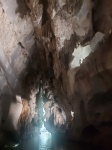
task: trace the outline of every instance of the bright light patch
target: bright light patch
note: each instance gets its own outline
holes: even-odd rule
[[[46,144],[46,143],[50,138],[51,140],[51,133],[47,132],[41,132],[40,137],[39,135],[41,142],[42,140],[42,143]]]
[[[74,117],[74,112],[71,111],[71,116]]]
[[[43,124],[40,130],[39,141],[39,150],[48,149],[51,147],[51,133],[48,132],[45,127],[44,124]]]
[[[43,107],[43,115],[45,115],[45,111]]]
[[[44,105],[43,101],[43,97],[42,93],[40,93],[40,97],[38,102],[39,110],[40,120],[41,124],[40,129],[39,139],[38,144],[39,142],[38,149],[39,150],[44,150],[51,149],[51,137],[52,139],[51,133],[49,133],[46,129],[44,125],[45,117],[44,118],[45,114]]]

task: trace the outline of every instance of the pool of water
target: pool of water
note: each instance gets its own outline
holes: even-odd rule
[[[42,132],[38,135],[33,137],[28,140],[26,140],[22,141],[18,149],[21,150],[52,150],[52,137],[50,133]]]
[[[52,136],[48,135],[41,134],[39,137],[36,136],[29,140],[27,140],[21,143],[21,144],[18,148],[17,150],[101,150],[98,148],[94,148],[93,146],[80,143],[76,143],[68,141],[58,140],[58,139],[56,140],[52,139]]]
[[[34,135],[31,137],[27,138],[20,143],[20,145],[15,144],[11,145],[8,146],[10,147],[6,147],[2,150],[101,150],[99,148],[95,147],[95,148],[92,146],[87,144],[81,143],[71,142],[73,141],[62,140],[58,138],[56,139],[52,138],[52,135],[48,132],[45,131],[47,130],[42,130],[39,134],[35,135]],[[1,150],[3,149],[0,148],[0,149]]]

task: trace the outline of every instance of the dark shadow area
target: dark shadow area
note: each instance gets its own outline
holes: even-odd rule
[[[49,15],[47,11],[48,5],[48,0],[39,0],[39,4],[42,4],[43,6],[43,10],[42,21],[42,25],[46,25],[45,24],[49,18]]]
[[[17,0],[18,8],[16,9],[16,13],[19,13],[20,17],[23,18],[27,15],[31,14],[30,13],[30,10],[27,5],[25,1],[26,0]]]
[[[97,135],[99,134],[99,130],[94,127],[93,125],[90,125],[84,129],[82,133],[82,137],[87,139],[88,138],[92,138]]]
[[[112,128],[112,122],[103,122],[98,126],[101,127],[106,127],[107,126]]]
[[[52,141],[53,145],[52,150],[103,150],[103,148],[99,146],[95,146],[91,144],[86,144],[88,143],[74,141],[70,140],[66,140],[61,138],[58,136],[56,137],[52,137]]]
[[[29,95],[31,91],[31,89],[35,88],[36,85],[36,89],[39,84],[38,79],[39,81],[41,77],[46,78],[48,77],[48,71],[45,55],[45,50],[42,44],[38,42],[32,47],[32,51],[33,50],[31,57],[30,55],[30,60],[25,70],[27,73],[23,80],[22,85],[22,96],[27,99],[29,99]]]
[[[108,34],[108,32],[112,27],[112,12],[111,14],[112,6],[112,1],[108,0],[100,0],[96,1],[98,0],[93,0],[94,4],[95,4],[93,10],[93,27],[95,32],[101,31],[100,32]]]
[[[62,65],[64,69],[68,70],[69,66],[69,63],[72,62],[73,58],[74,60],[74,56],[72,56],[72,54],[74,50],[74,49],[76,46],[77,40],[78,42],[78,36],[77,38],[76,34],[73,34],[70,39],[71,40],[66,41],[68,40],[65,41],[63,49],[59,52],[59,57],[61,64]]]
[[[66,6],[65,4],[63,8],[63,9],[69,13],[71,15],[75,15],[73,14],[77,15],[80,10],[81,7],[83,3],[83,0],[67,0]]]
[[[107,105],[107,107],[112,105],[112,89],[108,90],[107,92],[103,93],[95,94],[91,100],[89,101],[88,106],[89,109],[92,110],[92,108],[97,108],[101,106],[104,106],[105,110]]]

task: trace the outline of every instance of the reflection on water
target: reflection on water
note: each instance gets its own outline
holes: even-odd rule
[[[20,148],[15,150],[101,150],[98,148],[93,148],[92,146],[83,144],[82,143],[78,143],[63,141],[58,141],[52,140],[52,139],[51,135],[47,133],[46,135],[43,131],[43,133],[39,135],[39,137],[36,136],[32,138],[32,139],[28,141],[28,140],[21,143],[21,145],[17,148]]]
[[[46,150],[44,149],[50,150],[51,148],[51,135],[48,133],[42,133],[39,137],[39,142],[38,149],[41,150]]]
[[[51,137],[52,139],[51,133],[48,132],[44,126],[44,124],[43,124],[40,130],[40,133],[38,142],[39,144],[38,145],[38,149],[41,150],[50,150],[51,148]]]
[[[97,148],[95,146],[95,148],[92,146],[87,144],[77,143],[69,141],[64,141],[57,138],[57,139],[52,138],[51,134],[48,132],[46,130],[43,125],[43,127],[40,134],[38,132],[38,134],[33,136],[28,139],[27,137],[27,139],[22,141],[20,145],[16,147],[10,146],[11,147],[6,147],[3,149],[1,149],[1,146],[0,149],[1,150],[101,150],[103,149]]]
[[[41,132],[41,134],[31,138],[30,140],[23,141],[19,147],[19,150],[53,150],[52,145],[52,137],[50,133],[46,132]]]
[[[5,143],[5,150],[96,150],[96,148],[94,149],[90,147],[92,146],[77,143],[65,141],[63,141],[57,138],[55,138],[55,140],[52,138],[51,133],[49,133],[46,129],[44,125],[44,115],[45,111],[44,113],[43,100],[42,92],[40,89],[39,101],[38,99],[37,104],[39,112],[39,124],[38,128],[39,130],[38,132],[34,134],[30,134],[25,137],[22,141],[18,147],[17,142],[15,145],[14,143],[8,144]],[[0,148],[0,150],[4,150],[2,149]]]
[[[20,147],[19,145],[19,150],[52,150],[52,137],[50,133],[45,129],[44,125],[43,124],[39,134],[35,135],[31,138],[28,140],[28,139],[21,142]]]
[[[19,147],[19,150],[53,150],[52,145],[52,138],[51,133],[49,133],[46,129],[44,125],[44,122],[45,118],[44,119],[45,112],[44,108],[43,104],[44,105],[43,101],[42,88],[40,88],[40,92],[39,96],[37,100],[38,116],[38,121],[39,119],[38,124],[39,124],[38,126],[39,132],[30,139],[29,142],[27,139],[26,141],[24,140]]]

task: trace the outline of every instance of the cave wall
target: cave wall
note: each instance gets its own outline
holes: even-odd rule
[[[30,12],[29,11],[24,1],[19,2],[19,1],[8,0],[6,1],[1,1],[0,4],[0,18],[1,22],[0,29],[0,62],[1,70],[0,81],[1,93],[3,94],[5,89],[5,92],[10,92],[10,88],[15,89],[15,88],[18,84],[18,81],[23,70],[25,69],[30,58],[31,53],[31,49],[34,44],[33,32],[34,32],[33,26],[31,20],[31,19],[28,14]],[[21,11],[21,6],[23,6],[22,10]]]
[[[112,20],[111,15],[111,2],[105,0],[101,1],[84,0],[72,1],[73,0],[53,1],[47,0],[46,3],[42,0],[38,1],[26,1],[32,13],[32,19],[34,23],[37,40],[42,41],[45,49],[46,55],[47,65],[49,72],[49,76],[52,81],[51,85],[54,92],[58,97],[57,101],[60,106],[64,109],[67,118],[67,122],[71,122],[71,133],[74,138],[78,139],[85,127],[89,125],[93,125],[94,127],[99,129],[98,125],[99,125],[105,122],[111,122],[111,115],[110,111],[106,111],[111,109],[111,44],[111,24]],[[74,118],[72,121],[71,111],[74,112]],[[40,15],[37,10],[42,13]],[[107,119],[104,117],[108,116]],[[95,98],[98,96],[100,98]]]
[[[16,89],[16,84],[20,88],[22,84],[23,90],[23,95],[32,100],[32,96],[26,95],[31,91],[31,86],[35,85],[35,80],[38,85],[40,71],[44,79],[51,80],[49,85],[53,92],[57,96],[56,103],[62,108],[66,115],[66,127],[69,127],[70,134],[72,138],[77,139],[81,137],[81,135],[85,128],[91,125],[100,130],[100,124],[105,123],[112,122],[111,113],[112,104],[111,99],[111,91],[112,87],[111,82],[112,79],[111,74],[111,53],[112,27],[111,2],[108,0],[99,1],[95,0],[61,0],[46,1],[40,0],[24,0],[26,1],[19,0],[15,1],[11,0],[1,1],[0,10],[2,24],[0,28],[1,35],[0,44],[1,51],[0,52],[1,69],[0,80],[2,93],[4,93],[11,89]],[[19,86],[20,81],[21,75],[24,80]],[[71,113],[72,111],[74,114],[74,119]],[[38,49],[39,51],[33,50],[34,49]],[[36,37],[34,42],[34,35]],[[36,46],[34,44],[36,40]],[[28,86],[25,86],[26,82]]]
[[[7,1],[1,0],[0,3],[0,22],[1,20],[0,29],[0,105],[1,103],[0,110],[0,119],[2,114],[2,119],[0,122],[1,124],[1,121],[6,123],[2,126],[4,127],[6,126],[6,128],[11,130],[13,129],[17,130],[17,125],[18,119],[21,113],[22,106],[21,101],[19,104],[15,96],[16,94],[20,94],[21,89],[21,85],[22,79],[26,74],[24,71],[28,64],[30,60],[30,58],[35,47],[34,32],[33,24],[29,15],[29,10],[27,6],[24,1],[19,2],[21,1],[5,0]],[[21,5],[22,7],[23,5],[22,10],[21,9]]]
[[[8,130],[13,130],[11,129],[17,130],[17,125],[20,115],[24,109],[23,107],[23,110],[21,110],[23,106],[22,102],[25,99],[30,102],[28,104],[31,110],[30,122],[35,113],[35,106],[33,106],[34,101],[35,103],[35,98],[36,94],[35,89],[38,91],[38,83],[40,76],[40,74],[44,74],[45,71],[46,73],[46,64],[45,53],[44,48],[42,42],[36,39],[34,27],[34,23],[31,16],[32,16],[31,11],[24,0],[13,0],[8,0],[4,1],[4,0],[0,2],[0,18],[1,22],[0,29],[0,102],[1,106],[0,112],[1,110],[0,118],[2,117],[1,121],[3,122],[3,126]],[[19,95],[21,100],[19,104],[16,98],[16,97],[17,96]],[[17,114],[15,113],[16,109],[14,108],[17,108]],[[5,122],[6,126],[4,125]],[[7,126],[8,124],[10,127]]]

